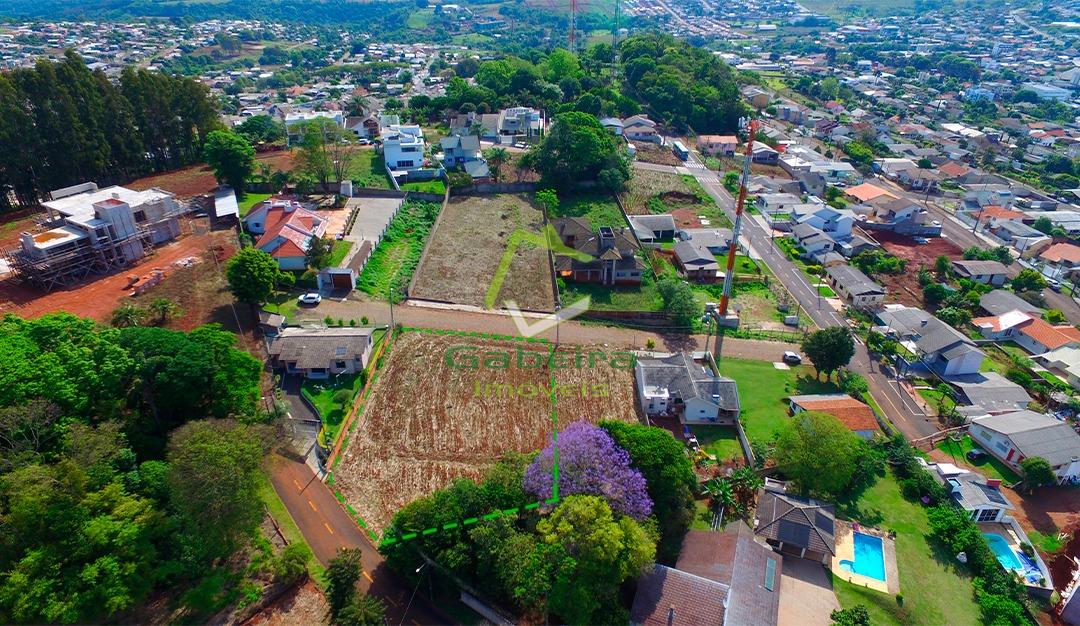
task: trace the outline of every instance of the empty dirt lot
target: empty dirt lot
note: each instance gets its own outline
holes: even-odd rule
[[[204,163],[141,178],[124,185],[129,189],[142,190],[157,187],[173,193],[182,198],[186,198],[211,192],[218,184],[210,167]],[[292,171],[294,165],[294,154],[285,150],[261,153],[256,156],[256,167],[265,164],[272,170]]]
[[[910,237],[884,232],[871,232],[872,236],[881,243],[885,251],[908,262],[904,273],[897,275],[880,275],[875,277],[887,290],[886,302],[904,304],[910,306],[923,307],[922,290],[916,278],[920,266],[925,266],[932,270],[936,259],[943,255],[953,259],[962,259],[962,250],[950,240],[940,237],[928,238],[928,244],[918,244]]]
[[[539,235],[543,222],[542,214],[526,195],[498,195],[493,196],[454,198],[444,208],[438,226],[432,235],[417,273],[417,278],[410,297],[484,307],[485,297],[514,233],[518,230]],[[494,308],[501,308],[506,301],[514,301],[520,309],[539,311],[553,311],[554,305],[551,270],[546,250],[533,243],[525,242],[518,246],[494,303]]]
[[[549,442],[552,428],[549,370],[544,367],[518,367],[518,348],[525,365],[544,363],[549,353],[547,344],[414,332],[399,335],[380,373],[334,475],[335,485],[366,522],[381,533],[397,510],[414,499],[446,486],[458,478],[480,479],[488,465],[505,453],[537,451]],[[560,425],[585,418],[594,423],[606,418],[632,422],[638,419],[632,368],[612,367],[612,348],[604,350],[606,358],[594,358],[595,367],[588,367],[589,348],[582,346],[582,366],[555,370],[556,412]],[[484,364],[485,356],[496,360],[501,354],[510,360],[506,368]],[[497,389],[486,385],[514,386]]]

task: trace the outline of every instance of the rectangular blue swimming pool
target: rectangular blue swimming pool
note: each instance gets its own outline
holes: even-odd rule
[[[886,581],[882,539],[854,531],[853,535],[854,549],[854,561],[840,560],[841,569],[881,581]]]

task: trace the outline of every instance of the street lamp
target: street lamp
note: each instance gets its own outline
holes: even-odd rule
[[[402,615],[402,619],[398,626],[403,626],[405,620],[414,598],[418,590],[419,585],[422,580],[422,576],[418,580],[410,599]],[[423,569],[429,565],[429,564],[426,560],[421,566],[415,569],[413,573],[419,574]]]

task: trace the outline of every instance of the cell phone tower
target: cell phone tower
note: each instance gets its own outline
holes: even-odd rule
[[[753,154],[753,146],[758,124],[758,120],[750,120],[748,126],[748,138],[745,149],[745,155],[736,205],[736,213],[728,253],[726,270],[724,279],[722,296],[719,309],[719,317],[722,322],[727,319],[729,301],[732,287],[735,261],[746,199]]]

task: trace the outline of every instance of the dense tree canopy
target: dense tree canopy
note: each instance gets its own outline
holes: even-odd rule
[[[252,173],[255,165],[255,150],[247,139],[233,132],[224,130],[210,131],[204,146],[204,158],[214,171],[214,175],[218,182],[231,186],[239,199],[244,197],[245,183]]]
[[[203,139],[219,124],[216,108],[207,88],[196,80],[174,77],[128,66],[116,84],[99,71],[92,72],[78,55],[70,51],[57,63],[42,58],[35,67],[0,74],[0,146],[0,186],[11,185],[20,202],[31,204],[50,190],[90,180],[105,184],[119,182],[143,174],[177,167],[201,160]],[[6,195],[0,194],[0,209],[5,208]]]
[[[738,119],[746,114],[732,70],[709,51],[695,46],[666,34],[649,33],[631,37],[620,43],[619,50],[627,83],[635,96],[645,103],[656,120],[682,130],[688,127],[699,133],[734,132],[738,127]]]
[[[787,423],[777,436],[774,458],[783,472],[793,480],[798,488],[805,493],[834,497],[843,491],[852,481],[862,447],[859,437],[836,418],[828,414],[805,411],[797,414]]]
[[[629,159],[612,134],[602,127],[594,115],[575,111],[561,114],[556,117],[548,134],[539,148],[527,155],[546,183],[559,188],[565,188],[584,181],[598,181],[615,191],[621,189],[629,178]]]

